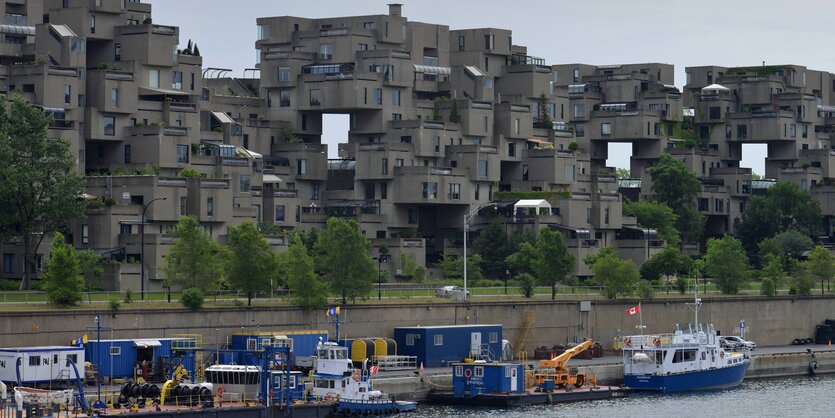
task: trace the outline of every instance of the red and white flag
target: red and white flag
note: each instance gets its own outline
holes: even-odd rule
[[[380,368],[376,365],[374,365],[369,368],[370,373],[373,375],[377,374],[377,373],[379,369]]]
[[[631,316],[640,312],[640,305],[639,305],[637,306],[636,306],[626,310],[626,313]]]

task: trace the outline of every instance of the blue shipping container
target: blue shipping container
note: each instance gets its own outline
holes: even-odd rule
[[[134,377],[135,368],[144,363],[153,372],[157,371],[161,364],[170,369],[181,363],[192,375],[194,371],[194,351],[179,351],[175,353],[172,349],[173,338],[163,338],[161,339],[121,339],[96,341],[90,340],[85,346],[85,360],[98,366],[99,374],[104,377],[121,378]]]
[[[402,355],[417,356],[417,364],[422,364],[426,367],[440,367],[448,365],[453,362],[459,362],[473,354],[477,354],[494,359],[499,359],[501,355],[502,325],[464,325],[413,327],[398,327],[394,329],[394,336],[398,349],[398,354]]]
[[[525,373],[524,366],[520,364],[504,363],[453,363],[453,391],[456,397],[474,397],[480,394],[521,393],[525,391]]]
[[[231,349],[245,351],[261,351],[264,347],[264,343],[274,338],[279,339],[285,337],[291,341],[291,352],[294,359],[300,357],[309,357],[315,355],[315,349],[320,341],[328,341],[328,332],[324,330],[291,330],[287,331],[276,331],[258,332],[250,333],[246,332],[233,334],[230,341]],[[259,365],[258,356],[244,353],[239,353],[237,363],[244,365]]]

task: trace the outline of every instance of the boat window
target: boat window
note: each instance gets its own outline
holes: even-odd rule
[[[340,350],[336,352],[337,357],[335,358],[340,359],[345,359],[346,357],[346,350]]]
[[[478,367],[474,367],[474,373],[475,377],[483,377],[484,375],[484,367],[482,366],[476,366]]]
[[[366,392],[366,388],[364,387],[360,387],[359,390],[359,392]]]
[[[702,352],[701,354],[701,358],[702,360],[706,360],[706,352]]]
[[[697,357],[697,350],[682,350],[680,349],[675,351],[673,362],[674,363],[688,362],[695,361]]]
[[[462,376],[463,376],[463,366],[455,366],[455,376],[459,377]]]
[[[663,364],[663,359],[664,351],[662,351],[658,350],[660,351],[655,351],[655,363],[658,364]]]

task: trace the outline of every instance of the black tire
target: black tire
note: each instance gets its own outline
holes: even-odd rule
[[[582,387],[585,382],[585,377],[581,375],[578,375],[574,384],[575,387],[578,388]]]

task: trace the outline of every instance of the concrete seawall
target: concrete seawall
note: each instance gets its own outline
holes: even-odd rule
[[[342,337],[393,337],[393,327],[402,326],[500,323],[504,325],[504,338],[514,342],[526,312],[533,312],[534,321],[524,347],[530,354],[537,346],[549,346],[583,338],[593,338],[603,343],[605,349],[611,349],[613,338],[618,335],[635,333],[639,317],[626,315],[625,310],[638,304],[638,300],[611,300],[591,301],[588,310],[582,309],[579,301],[526,300],[520,301],[457,303],[444,300],[433,303],[371,304],[350,305],[343,309],[344,325],[340,328]],[[104,338],[160,338],[180,333],[201,333],[205,345],[212,346],[234,332],[263,330],[334,329],[328,324],[324,310],[306,311],[292,307],[217,308],[189,311],[172,302],[172,309],[140,310],[123,308],[114,316],[107,310],[102,312],[102,324],[114,329],[102,334]],[[835,318],[835,295],[799,298],[780,297],[772,298],[717,298],[705,299],[700,316],[701,322],[713,324],[725,334],[732,334],[743,318],[749,328],[747,336],[762,346],[784,345],[799,337],[813,337],[816,325],[829,318]],[[28,312],[0,312],[0,346],[25,346],[65,344],[84,333],[95,336],[88,328],[95,325],[95,311],[73,310]],[[643,322],[648,333],[672,332],[677,324],[684,326],[693,321],[693,314],[685,305],[691,298],[657,299],[642,302]]]

